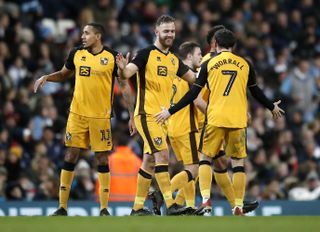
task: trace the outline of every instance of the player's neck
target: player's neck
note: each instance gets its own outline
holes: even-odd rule
[[[155,45],[158,49],[164,53],[168,53],[170,48],[171,47],[166,47],[162,46],[162,45],[157,39],[154,44],[154,47]]]
[[[194,70],[194,65],[193,67],[192,61],[190,61],[186,59],[187,60],[183,60],[183,63],[189,67],[190,69]]]
[[[92,47],[93,48],[88,49],[89,52],[95,55],[96,54],[100,53],[102,51],[103,47],[103,45],[101,44],[97,45]]]
[[[226,51],[230,52],[233,50],[231,48],[227,49],[228,48],[223,48],[217,47],[217,50],[216,48],[217,53],[220,53]]]

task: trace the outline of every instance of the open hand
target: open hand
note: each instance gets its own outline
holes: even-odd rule
[[[132,136],[136,134],[137,132],[136,126],[135,125],[134,120],[131,116],[128,123],[129,128],[130,136]]]
[[[36,93],[40,85],[41,88],[46,82],[48,77],[49,76],[45,75],[41,77],[35,81],[34,86],[34,93]]]
[[[281,102],[281,100],[278,101],[273,103],[274,105],[274,109],[272,110],[273,118],[276,119],[282,117],[282,113],[283,114],[286,112],[278,106]]]
[[[154,116],[156,118],[156,122],[159,124],[163,124],[171,115],[168,110],[169,109],[164,108],[166,107],[161,107],[162,109],[162,111],[158,113]]]
[[[118,53],[116,57],[116,63],[119,69],[122,70],[125,68],[128,63],[129,59],[130,53],[127,53],[126,58],[121,54],[123,53]]]

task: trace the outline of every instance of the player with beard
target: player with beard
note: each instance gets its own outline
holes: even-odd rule
[[[70,190],[74,175],[74,169],[80,153],[80,149],[87,149],[91,144],[91,150],[95,152],[95,156],[98,162],[98,177],[100,184],[99,192],[100,194],[100,216],[108,216],[108,204],[110,181],[110,175],[108,161],[108,154],[112,147],[111,125],[110,120],[111,116],[114,91],[114,84],[117,73],[116,57],[117,53],[113,50],[102,45],[102,42],[105,31],[102,25],[95,23],[90,23],[85,26],[81,37],[83,45],[79,47],[75,47],[69,54],[65,64],[61,70],[48,75],[44,75],[35,82],[34,87],[35,92],[48,81],[53,82],[61,82],[67,79],[70,75],[75,75],[75,87],[66,129],[65,144],[68,148],[64,158],[64,164],[60,176],[59,207],[51,216],[67,216],[67,206]],[[133,121],[133,109],[134,103],[131,97],[130,88],[126,81],[118,79],[120,88],[123,90],[123,95],[129,106],[130,116],[130,130],[131,134],[135,134],[135,129]]]
[[[156,123],[154,116],[159,110],[170,106],[173,79],[177,76],[191,83],[195,82],[195,74],[174,54],[169,51],[175,38],[175,20],[170,16],[164,15],[159,17],[156,23],[155,28],[156,39],[153,45],[139,51],[132,61],[127,65],[129,54],[124,58],[120,53],[117,57],[117,62],[121,76],[128,79],[137,73],[137,79],[138,91],[134,118],[137,129],[144,142],[144,153],[143,162],[138,175],[137,191],[134,204],[131,215],[152,215],[151,211],[143,207],[151,183],[152,175],[154,174],[167,207],[167,215],[178,215],[185,211],[184,207],[178,205],[173,201],[170,181],[170,177],[168,171],[168,162],[169,158],[168,147],[166,142],[167,134],[167,125],[164,123],[160,125]]]

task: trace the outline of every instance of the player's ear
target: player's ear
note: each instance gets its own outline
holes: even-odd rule
[[[100,33],[96,33],[96,36],[97,40],[101,40],[101,34]]]
[[[156,36],[159,36],[159,31],[158,27],[155,27],[154,31]]]

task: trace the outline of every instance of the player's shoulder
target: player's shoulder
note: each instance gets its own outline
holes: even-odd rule
[[[133,59],[137,58],[137,56],[140,60],[141,58],[144,59],[148,58],[148,57],[151,51],[157,49],[152,45],[150,45],[146,47],[139,50],[135,53],[134,54]]]
[[[212,54],[214,53],[210,52],[206,54],[202,59],[202,63],[203,63],[208,60],[214,57]]]
[[[76,53],[77,51],[81,51],[86,49],[82,46],[77,46],[73,47],[70,51],[70,53]]]
[[[157,47],[153,45],[150,45],[146,47],[139,50],[138,53],[141,54],[147,55],[148,54],[152,51],[155,50],[157,50]]]
[[[115,50],[109,47],[105,46],[103,48],[104,52],[105,51],[112,54],[113,56],[117,56],[118,52]]]

